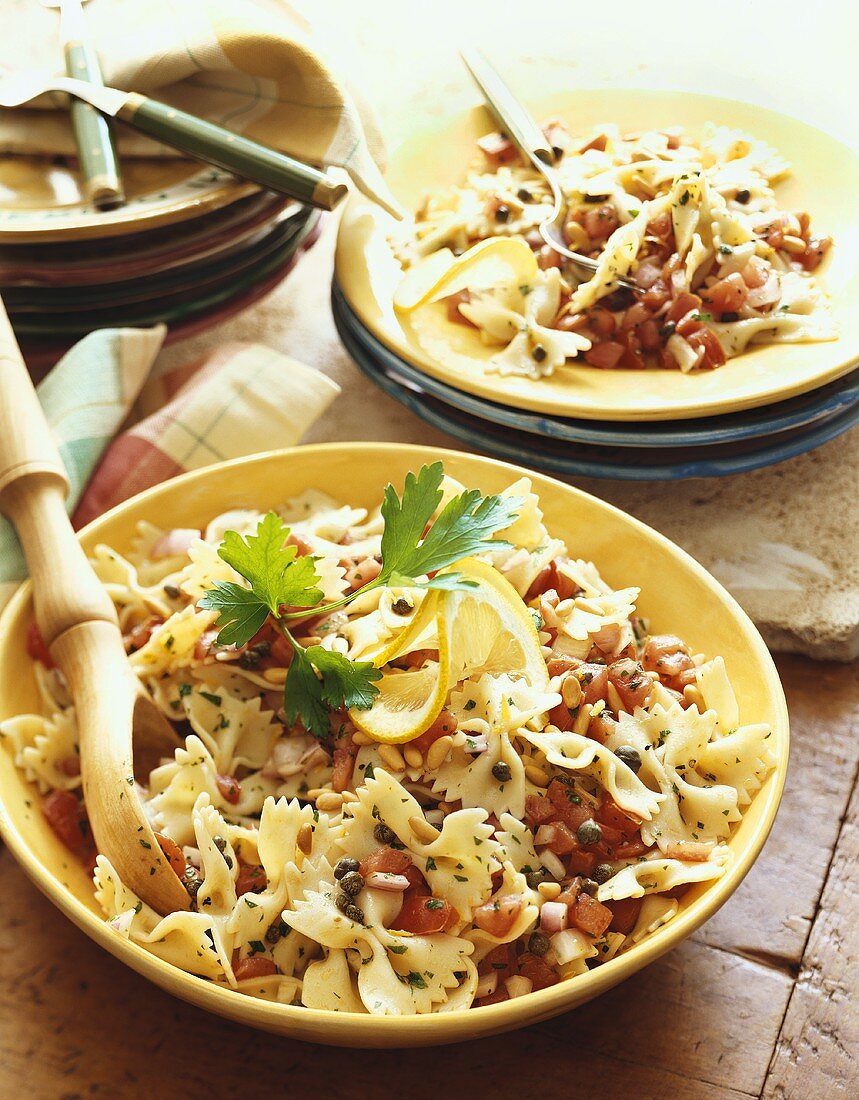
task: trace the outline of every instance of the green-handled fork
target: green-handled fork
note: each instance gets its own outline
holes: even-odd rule
[[[75,99],[70,104],[70,114],[86,198],[100,209],[112,209],[123,204],[125,200],[120,167],[110,125],[105,117],[89,104]],[[63,46],[67,75],[98,85],[104,84],[99,62],[89,34],[82,6],[88,0],[39,0],[43,7],[60,10],[60,35]]]
[[[21,73],[0,79],[0,106],[11,108],[23,105],[47,92],[62,92],[90,104],[102,113],[119,119],[142,132],[195,158],[220,167],[241,177],[321,209],[332,210],[347,192],[345,184],[335,182],[326,174],[280,152],[243,137],[215,124],[134,92],[127,92],[70,78]]]

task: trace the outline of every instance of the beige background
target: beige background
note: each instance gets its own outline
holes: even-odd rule
[[[743,98],[795,115],[859,145],[859,67],[855,52],[857,17],[848,5],[827,0],[810,5],[792,0],[728,1],[695,7],[669,3],[578,4],[548,0],[514,3],[485,0],[444,0],[430,4],[399,0],[304,0],[296,5],[330,36],[346,70],[375,105],[391,145],[429,119],[475,104],[478,98],[455,52],[459,44],[476,43],[489,53],[515,87],[604,86],[677,88]],[[632,512],[686,547],[734,592],[774,647],[844,660],[859,652],[859,512],[856,505],[859,428],[816,451],[772,468],[720,479],[638,484],[574,478],[578,485]],[[365,381],[337,342],[328,303],[333,225],[324,239],[278,290],[247,314],[166,353],[176,363],[227,338],[259,339],[324,370],[343,387],[343,394],[312,434],[313,439],[390,439],[460,446],[431,428]]]

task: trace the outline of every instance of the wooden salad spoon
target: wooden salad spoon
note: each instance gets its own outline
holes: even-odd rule
[[[128,664],[115,610],[74,534],[64,503],[68,490],[67,475],[39,403],[4,308],[0,300],[0,510],[16,528],[31,575],[36,624],[56,664],[64,674],[75,708],[79,738],[83,792],[97,850],[110,860],[124,884],[160,914],[189,909],[190,897],[160,848],[134,785],[135,770],[143,780],[163,756],[171,756],[179,741],[174,729],[145,693]]]

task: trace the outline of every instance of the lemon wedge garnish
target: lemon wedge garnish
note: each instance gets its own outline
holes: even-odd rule
[[[408,314],[428,302],[457,293],[465,289],[479,291],[502,285],[529,285],[537,279],[539,269],[536,258],[530,247],[521,238],[493,238],[480,242],[455,259],[450,249],[443,249],[425,258],[407,271],[395,293],[394,304],[398,312]]]
[[[450,688],[462,679],[487,673],[497,675],[504,673],[526,680],[530,685],[546,691],[549,679],[534,620],[513,586],[491,566],[475,559],[464,559],[450,568],[476,584],[467,590],[429,592],[417,616],[401,634],[373,659],[379,669],[414,649],[416,640],[429,633],[434,618],[439,659],[426,661],[420,669],[386,669],[376,685],[379,692],[369,710],[349,710],[354,725],[377,742],[392,744],[411,741],[430,728],[445,704]]]

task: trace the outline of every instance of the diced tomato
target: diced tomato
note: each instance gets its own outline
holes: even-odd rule
[[[603,904],[610,909],[612,914],[609,930],[627,935],[631,932],[635,925],[644,899],[629,898],[616,901],[609,901]]]
[[[408,880],[410,885],[406,894],[416,893],[423,896],[430,895],[430,890],[420,870],[414,864],[410,864],[402,873]]]
[[[634,276],[634,280],[637,286],[645,290],[651,289],[661,280],[663,263],[661,259],[657,256],[651,256],[642,260],[638,267]]]
[[[71,778],[81,774],[80,756],[75,753],[64,758],[60,763],[60,769],[65,775]]]
[[[652,682],[638,662],[628,658],[625,658],[614,662],[608,666],[608,678],[617,691],[626,709],[631,712],[638,706],[643,706],[652,689]]]
[[[548,270],[554,268],[561,268],[563,261],[561,255],[548,244],[544,244],[539,250],[537,254],[537,259],[538,267],[542,270]]]
[[[526,799],[525,818],[530,828],[536,828],[540,825],[551,821],[555,816],[557,812],[553,802],[548,798],[537,795],[527,795]]]
[[[573,675],[580,681],[584,695],[584,701],[589,704],[593,704],[600,699],[604,699],[608,683],[608,671],[605,665],[587,662],[583,662],[578,668],[573,671]]]
[[[613,913],[609,908],[585,893],[580,893],[572,910],[571,918],[576,927],[581,931],[593,936],[602,936],[609,926],[613,917]]]
[[[134,652],[143,647],[151,638],[154,628],[163,621],[157,617],[151,617],[131,628],[129,632],[123,635],[123,641],[127,652]],[[197,657],[197,649],[195,645],[195,657]],[[212,636],[217,637],[217,630]]]
[[[809,239],[806,250],[802,253],[794,256],[793,259],[799,262],[804,269],[809,272],[814,271],[819,265],[832,246],[832,237],[827,237]]]
[[[504,985],[499,985],[493,993],[477,1000],[474,1003],[475,1007],[484,1007],[504,1002],[509,1000],[509,993]]]
[[[517,963],[517,956],[514,944],[507,943],[496,946],[485,956],[478,965],[478,974],[496,973],[500,984],[515,971]]]
[[[673,221],[670,213],[666,211],[662,213],[648,223],[646,232],[648,236],[656,237],[666,241],[673,237]]]
[[[348,568],[344,578],[352,591],[356,591],[379,576],[382,567],[380,562],[374,557],[366,557]]]
[[[267,886],[267,878],[264,868],[260,865],[240,863],[235,886],[237,896],[241,896],[247,893],[259,893],[265,890]]]
[[[274,625],[272,621],[268,620],[253,637],[249,642],[248,649],[266,642],[270,648],[269,656],[261,660],[259,667],[263,669],[273,667],[288,667],[291,662],[293,653],[292,646]]]
[[[560,563],[558,559],[553,559],[538,575],[532,583],[525,597],[526,602],[531,600],[552,590],[556,592],[560,600],[566,600],[577,594],[580,590],[573,580],[564,572],[560,568]]]
[[[748,289],[742,276],[739,272],[734,272],[702,292],[704,297],[717,313],[737,312],[744,304],[748,294]]]
[[[616,368],[625,351],[624,345],[610,340],[602,343],[596,344],[584,352],[584,358],[591,366],[601,369],[612,369]]]
[[[581,880],[575,877],[561,892],[558,896],[556,900],[561,903],[566,905],[571,916],[581,890]]]
[[[670,300],[671,294],[667,284],[663,279],[658,279],[646,291],[641,300],[653,313],[659,310]]]
[[[570,853],[567,863],[567,867],[570,872],[577,875],[584,875],[590,877],[599,861],[599,855],[595,852],[583,849],[578,849]]]
[[[604,152],[607,144],[607,135],[601,132],[579,148],[578,152],[580,154],[592,149]]]
[[[711,369],[723,365],[726,361],[725,353],[715,333],[705,325],[701,325],[695,332],[686,335],[685,339],[694,350],[703,349],[704,354],[699,364],[703,369]]]
[[[47,646],[43,638],[35,621],[32,621],[27,629],[26,642],[26,652],[31,659],[38,661],[44,666],[49,669],[55,667]]]
[[[606,853],[607,858],[615,859],[619,860],[624,859],[633,859],[652,850],[653,846],[647,846],[639,834],[630,838],[625,838],[610,851]]]
[[[526,904],[525,896],[510,894],[494,899],[477,908],[474,912],[474,922],[478,927],[492,936],[499,938],[505,938],[509,933]]]
[[[589,738],[597,741],[602,744],[605,744],[609,737],[615,732],[617,725],[617,721],[610,710],[604,709],[598,714],[591,717],[588,724],[586,734]]]
[[[296,549],[296,556],[299,557],[311,555],[313,551],[312,545],[300,535],[292,532],[287,538],[285,544],[287,546],[294,546]]]
[[[621,328],[626,329],[633,328],[651,319],[651,312],[640,302],[635,302],[625,313],[621,321]]]
[[[226,801],[234,805],[240,801],[241,795],[241,784],[232,776],[218,774],[216,777],[216,784],[221,795]]]
[[[398,915],[391,924],[394,929],[419,935],[427,935],[447,931],[457,923],[457,912],[447,901],[429,896],[412,895],[406,898]]]
[[[81,858],[88,856],[94,848],[94,844],[85,807],[71,791],[53,790],[42,801],[42,812],[49,825],[64,845]]]
[[[552,677],[566,673],[580,667],[584,662],[577,658],[566,655],[560,655],[551,658],[547,663],[547,668],[550,676]]]
[[[411,858],[408,853],[393,848],[386,845],[378,848],[363,859],[360,863],[360,874],[365,877],[372,872],[378,872],[401,875],[406,873],[409,868],[413,866]]]
[[[634,330],[630,329],[621,333],[619,338],[626,348],[619,365],[624,369],[637,370],[643,370],[647,366],[641,353],[641,345],[637,334]]]
[[[634,836],[638,834],[640,827],[640,823],[622,810],[614,801],[610,795],[605,793],[595,813],[596,819],[602,826],[607,826],[626,836]]]
[[[543,989],[558,983],[560,978],[544,959],[536,955],[525,953],[519,958],[519,974],[529,979],[532,984],[532,991]]]
[[[575,721],[575,714],[562,702],[549,710],[549,721],[556,726],[562,731],[568,731],[573,729]]]
[[[657,349],[661,346],[662,340],[659,330],[659,326],[657,322],[651,318],[643,323],[639,328],[639,337],[642,348],[646,351],[653,351]]]
[[[181,849],[171,838],[161,833],[155,832],[155,836],[162,851],[175,874],[180,877],[185,874],[186,866],[186,861]]]
[[[548,826],[553,832],[552,838],[547,845],[548,849],[558,856],[566,856],[578,848],[579,844],[574,833],[564,821],[555,821]]]
[[[587,319],[588,327],[599,337],[607,337],[613,334],[616,328],[616,321],[614,316],[609,310],[599,307],[595,307],[588,312]]]
[[[332,790],[341,793],[349,788],[352,781],[355,759],[359,748],[350,741],[347,745],[335,747],[333,753],[333,767],[331,781]]]
[[[667,320],[672,321],[676,323],[686,316],[690,311],[695,311],[699,310],[703,300],[697,295],[686,291],[681,291],[672,303],[666,315]]]
[[[593,811],[589,803],[585,802],[575,791],[573,787],[557,778],[553,778],[548,787],[548,797],[553,806],[556,819],[562,821],[574,832],[578,829],[581,824],[593,816]]]
[[[584,215],[584,227],[591,240],[603,240],[608,238],[620,224],[616,209],[610,204],[603,204],[595,208],[589,209]]]
[[[259,978],[274,975],[278,972],[277,967],[273,960],[260,954],[240,959],[233,967],[234,977],[238,980]]]
[[[448,710],[443,709],[430,727],[410,743],[424,755],[435,741],[443,736],[455,734],[457,729],[457,720]]]
[[[478,139],[476,144],[492,166],[498,166],[514,162],[519,156],[518,149],[510,139],[498,132],[493,132]]]

